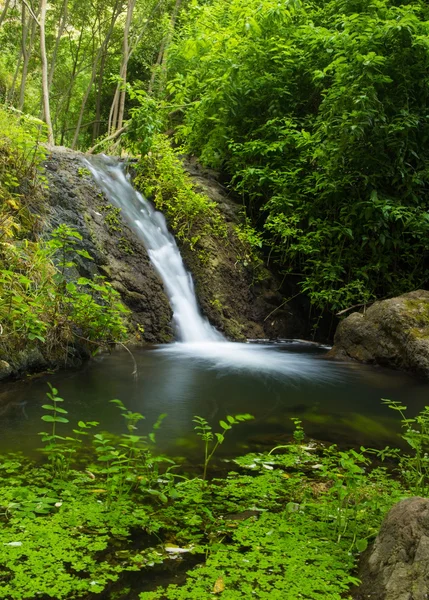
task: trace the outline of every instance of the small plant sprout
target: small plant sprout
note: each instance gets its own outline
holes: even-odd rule
[[[243,414],[232,416],[228,415],[225,422],[224,420],[218,421],[222,431],[214,433],[211,426],[203,417],[195,416],[193,420],[195,424],[194,429],[196,433],[202,440],[204,444],[204,467],[202,481],[206,480],[208,466],[213,456],[218,448],[224,441],[226,432],[230,430],[233,426],[246,421],[252,420],[254,417],[249,414]]]

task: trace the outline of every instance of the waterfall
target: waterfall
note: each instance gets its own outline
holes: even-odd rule
[[[223,336],[213,328],[200,312],[191,275],[185,268],[179,249],[173,236],[168,230],[164,216],[158,211],[138,192],[134,189],[121,163],[107,156],[97,156],[84,160],[96,181],[111,203],[121,209],[121,214],[144,244],[153,265],[162,280],[173,311],[173,320],[178,339],[185,343],[208,342],[218,342],[224,340]]]

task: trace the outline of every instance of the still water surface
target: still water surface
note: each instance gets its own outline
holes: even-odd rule
[[[201,415],[215,424],[227,414],[252,413],[256,420],[238,426],[230,432],[223,451],[229,454],[270,447],[287,439],[292,430],[291,417],[301,417],[307,433],[316,439],[344,444],[380,446],[397,442],[398,421],[395,414],[381,403],[381,397],[405,403],[413,416],[429,402],[429,384],[407,375],[385,369],[333,362],[325,359],[323,348],[297,342],[286,342],[270,345],[221,343],[178,344],[134,351],[139,375],[133,376],[133,364],[127,352],[118,352],[98,358],[79,371],[65,371],[30,381],[0,386],[0,450],[21,450],[31,453],[39,444],[37,433],[48,425],[40,421],[48,380],[59,389],[72,424],[79,420],[100,420],[103,429],[118,433],[125,430],[118,410],[109,400],[119,397],[129,409],[145,414],[142,430],[146,432],[161,413],[168,414],[158,435],[158,445],[162,451],[193,458],[198,450],[198,441],[193,437],[193,415]]]

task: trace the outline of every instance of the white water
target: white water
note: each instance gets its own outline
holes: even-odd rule
[[[284,378],[291,380],[310,379],[318,381],[337,380],[338,372],[333,363],[321,362],[313,357],[279,352],[275,347],[266,345],[235,343],[229,342],[203,317],[199,309],[191,275],[186,270],[174,237],[168,230],[164,216],[159,212],[139,193],[133,187],[121,164],[116,160],[106,156],[97,156],[85,161],[98,184],[111,202],[120,208],[123,216],[144,244],[152,263],[162,280],[173,311],[173,319],[179,343],[171,344],[161,347],[156,351],[168,357],[175,357],[186,362],[191,361],[201,364],[222,374],[230,372],[247,371],[258,374]],[[174,380],[167,383],[178,385]]]
[[[98,184],[112,203],[120,208],[123,216],[143,242],[153,265],[162,280],[173,311],[173,318],[178,339],[182,342],[190,343],[201,342],[218,342],[224,339],[201,314],[198,305],[191,275],[186,270],[174,237],[168,230],[163,214],[155,210],[153,206],[138,192],[133,188],[128,177],[123,170],[123,166],[113,159],[106,156],[98,156],[86,161],[86,163]]]

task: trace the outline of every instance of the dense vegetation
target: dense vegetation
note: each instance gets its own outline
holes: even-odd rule
[[[302,289],[317,306],[336,310],[418,288],[427,282],[428,232],[428,152],[427,79],[429,59],[427,9],[424,3],[383,0],[310,2],[236,1],[225,3],[220,0],[201,5],[194,3],[169,55],[169,92],[174,104],[184,106],[175,135],[206,164],[228,171],[234,188],[242,194],[255,223],[264,230],[267,247],[286,272],[297,274]]]
[[[81,352],[94,353],[99,347],[123,340],[127,336],[123,317],[126,311],[112,286],[100,278],[94,280],[78,277],[74,265],[78,256],[90,261],[91,257],[82,246],[80,233],[65,225],[61,225],[50,232],[48,240],[46,236],[44,197],[46,181],[41,172],[45,151],[41,143],[45,138],[45,129],[41,121],[9,110],[0,109],[0,172],[2,185],[0,192],[0,358],[12,363],[20,356],[39,350],[48,362],[67,363],[76,345]]]
[[[124,146],[146,156],[155,133],[168,129],[188,152],[198,155],[202,162],[223,171],[243,201],[253,225],[263,237],[266,253],[319,310],[336,311],[425,286],[428,277],[427,140],[428,9],[425,2],[389,0],[289,0],[184,2],[168,0],[117,0],[85,7],[70,0],[51,3],[42,24],[43,5],[6,1],[1,17],[0,42],[2,46],[0,93],[5,101],[39,118],[41,101],[46,121],[52,121],[51,140],[85,149],[106,133],[117,152],[119,133],[129,134]],[[49,119],[41,85],[44,75],[43,54],[35,50],[45,37]],[[250,242],[255,232],[249,229]]]
[[[142,600],[204,600],[219,594],[230,600],[249,597],[318,600],[348,598],[352,586],[357,583],[355,568],[357,555],[367,547],[389,507],[407,494],[426,494],[429,486],[427,448],[429,417],[427,408],[416,420],[405,419],[403,408],[393,403],[391,407],[401,413],[409,455],[389,448],[378,456],[400,456],[397,482],[384,466],[371,466],[372,451],[339,451],[335,446],[323,448],[306,441],[300,422],[296,420],[292,442],[264,454],[251,454],[228,462],[228,475],[212,477],[212,462],[229,431],[252,417],[248,415],[228,416],[214,428],[201,417],[194,417],[195,433],[200,437],[203,467],[199,475],[188,474],[184,465],[156,453],[155,437],[165,415],[144,435],[139,425],[144,417],[128,410],[119,400],[113,400],[125,421],[125,433],[118,437],[102,431],[98,423],[81,421],[72,428],[68,421],[66,405],[56,389],[50,388],[43,418],[45,431],[41,435],[43,459],[37,465],[18,455],[0,457],[0,501],[2,526],[0,536],[0,597],[8,600],[102,598],[104,590],[109,590],[109,598],[138,598]]]
[[[134,155],[136,182],[165,214],[178,239],[206,265],[217,248],[204,249],[201,241],[208,232],[220,247],[236,235],[242,246],[236,260],[260,280],[264,277],[261,255],[305,297],[321,316],[427,286],[429,243],[429,114],[429,10],[424,0],[110,0],[87,3],[71,0],[3,0],[0,13],[0,368],[35,352],[48,365],[63,365],[78,354],[88,355],[127,339],[126,312],[115,289],[103,279],[79,277],[76,260],[92,261],[77,231],[66,225],[50,228],[46,207],[47,180],[42,167],[51,144]],[[69,424],[62,398],[51,387],[41,434],[42,452],[37,462],[20,455],[0,457],[0,597],[6,600],[128,598],[131,590],[143,600],[202,600],[218,596],[230,600],[239,598],[329,600],[351,597],[358,556],[373,539],[388,509],[403,496],[429,494],[429,409],[408,420],[399,404],[390,404],[400,415],[410,454],[397,450],[342,450],[308,443],[298,420],[292,443],[269,452],[237,458],[211,472],[214,456],[230,429],[249,419],[249,415],[229,416],[216,427],[195,416],[195,431],[202,443],[201,473],[156,452],[155,435],[165,415],[144,435],[137,426],[144,418],[114,399],[127,427],[122,437],[109,434],[96,422]],[[196,192],[180,160],[187,152],[218,171],[243,208],[243,225],[224,223],[215,204]]]

